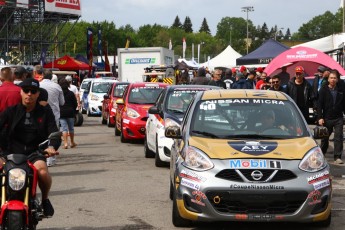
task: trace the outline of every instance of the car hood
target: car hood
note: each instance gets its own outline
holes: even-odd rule
[[[148,109],[154,105],[155,104],[128,104],[128,108],[131,108],[135,110],[142,116],[148,116]]]
[[[235,140],[215,139],[196,137],[190,137],[189,142],[189,146],[193,146],[201,150],[206,153],[209,157],[214,159],[245,158],[264,158],[285,159],[289,160],[302,159],[309,150],[317,146],[316,142],[311,137],[307,137],[283,140]]]

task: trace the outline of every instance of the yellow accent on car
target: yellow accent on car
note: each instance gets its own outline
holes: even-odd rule
[[[302,159],[307,152],[311,149],[317,146],[316,142],[312,139],[308,137],[289,139],[281,140],[277,140],[277,148],[270,152],[258,156],[245,153],[239,151],[232,148],[228,143],[228,142],[232,140],[224,139],[215,139],[199,137],[193,137],[189,138],[189,145],[197,148],[206,153],[210,158],[217,159],[227,159],[231,158],[235,159],[242,158],[244,159],[249,158],[263,158],[282,159],[291,160]],[[231,142],[235,142],[239,140],[234,140]],[[234,154],[235,151],[238,154]],[[263,139],[259,141],[264,141]]]
[[[330,203],[329,202],[327,209],[323,212],[315,215],[314,219],[312,220],[316,222],[326,220],[331,213],[332,204]]]
[[[212,100],[235,98],[252,98],[269,99],[284,100],[288,100],[287,97],[279,92],[275,91],[257,90],[228,90],[224,89],[226,90],[213,90],[205,91],[202,97],[202,100]]]
[[[195,213],[188,210],[184,207],[184,203],[182,199],[176,199],[177,206],[180,216],[186,219],[191,220],[197,220],[198,218],[198,214]]]

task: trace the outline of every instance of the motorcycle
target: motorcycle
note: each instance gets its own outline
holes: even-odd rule
[[[19,154],[9,154],[6,158],[6,163],[2,166],[0,166],[1,192],[0,228],[2,230],[35,230],[38,223],[40,221],[44,218],[43,210],[36,195],[36,191],[38,183],[38,175],[37,170],[32,163],[27,160],[29,158],[25,155]],[[44,150],[49,146],[51,140],[61,140],[61,132],[54,132],[49,136],[47,140],[39,145],[39,152],[44,154]],[[59,146],[54,146],[56,150]]]

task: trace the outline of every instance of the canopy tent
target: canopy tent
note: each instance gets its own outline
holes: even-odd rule
[[[336,61],[326,54],[322,52],[311,48],[300,46],[288,50],[282,53],[272,60],[265,69],[265,71],[267,74],[272,76],[279,73],[282,66],[287,66],[287,72],[291,75],[289,76],[294,76],[295,72],[295,66],[301,66],[305,69],[305,73],[307,76],[312,75],[317,71],[318,66],[322,65],[332,69],[337,69],[341,75],[345,75],[345,71]]]
[[[344,46],[345,37],[345,33],[338,33],[340,34],[335,34],[325,37],[311,41],[294,46],[292,48],[303,46],[303,47],[307,47],[311,48],[316,49],[323,52],[327,52],[340,48]]]
[[[236,52],[229,44],[225,50],[224,50],[219,54],[215,57],[204,63],[200,64],[202,66],[212,68],[220,67],[227,68],[231,68],[235,66],[236,66],[236,59],[241,57],[242,55],[237,52]]]
[[[64,56],[52,62],[48,63],[44,65],[44,68],[57,68],[60,70],[87,70],[89,69],[89,65],[83,62],[81,62],[67,55]]]
[[[270,39],[265,42],[259,47],[255,50],[248,54],[242,57],[236,59],[236,65],[261,64],[267,64],[274,58],[283,52],[291,48],[273,39]]]
[[[188,61],[185,59],[181,58],[175,61],[175,68],[178,69],[183,69],[187,68],[192,69],[197,69],[199,68],[199,64],[197,62],[193,61]]]

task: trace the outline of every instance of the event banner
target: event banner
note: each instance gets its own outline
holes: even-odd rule
[[[45,0],[45,11],[47,12],[51,12],[65,14],[69,14],[81,16],[81,0]]]

